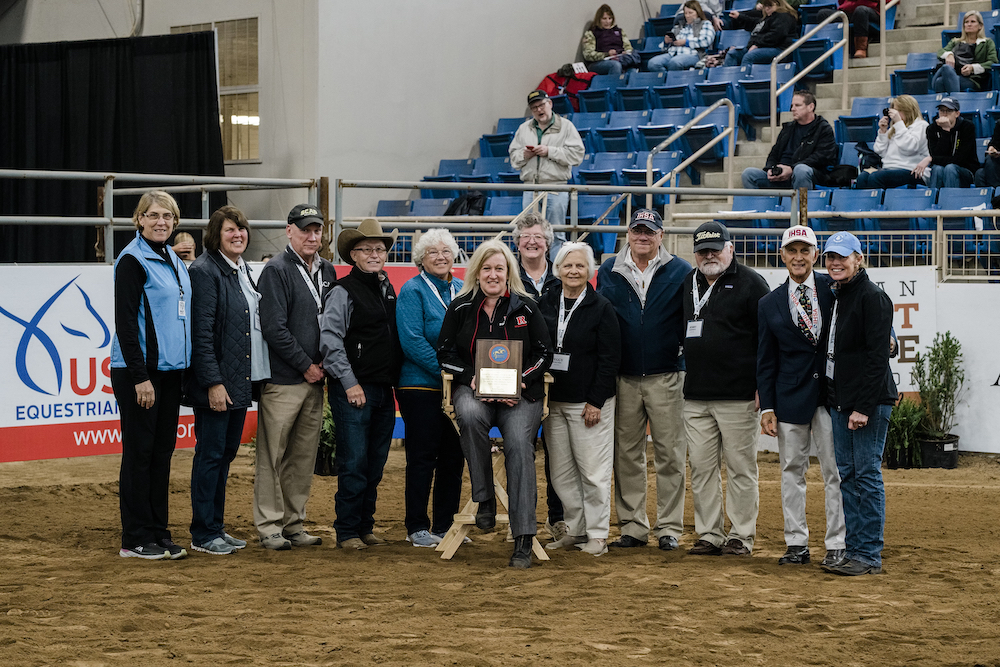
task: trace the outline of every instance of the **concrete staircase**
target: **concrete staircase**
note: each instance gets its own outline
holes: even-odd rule
[[[942,3],[925,0],[910,4],[910,0],[904,0],[900,5],[895,29],[890,32],[886,45],[887,77],[896,69],[905,65],[906,55],[912,52],[935,52],[940,49],[943,12]],[[848,98],[882,96],[890,96],[889,80],[881,80],[880,45],[874,44],[869,47],[869,59],[851,59],[848,75]],[[740,175],[746,167],[762,167],[771,148],[770,127],[757,125],[757,141],[747,141],[741,134],[732,163],[735,187],[740,187]],[[849,115],[850,109],[842,109],[843,71],[834,72],[833,82],[810,85],[817,99],[817,112],[832,124],[841,115]],[[708,195],[689,195],[680,197],[674,212],[711,213],[730,208],[726,198]],[[702,186],[722,188],[728,185],[724,165],[699,167],[702,177]],[[970,0],[950,3],[951,24],[955,23],[959,12],[976,10],[986,12],[991,10],[990,0]],[[781,113],[779,124],[791,120],[790,112]],[[677,221],[676,226],[690,226],[697,223]]]

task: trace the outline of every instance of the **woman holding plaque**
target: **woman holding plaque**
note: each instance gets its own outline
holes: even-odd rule
[[[469,466],[473,500],[479,503],[475,523],[481,530],[491,530],[496,524],[496,511],[489,430],[495,424],[503,434],[508,486],[510,526],[514,539],[514,550],[509,563],[511,567],[526,568],[531,566],[531,544],[536,531],[535,511],[537,498],[534,458],[534,443],[542,417],[543,377],[552,359],[549,335],[537,306],[526,293],[520,278],[517,262],[508,247],[498,240],[484,242],[475,252],[466,271],[466,281],[446,311],[438,342],[437,354],[443,369],[454,376],[453,400],[461,432],[461,445]],[[501,361],[517,354],[510,341],[521,341],[520,398],[477,397],[477,347],[489,346],[491,359]],[[489,393],[516,396],[516,389],[499,380]],[[480,341],[496,341],[495,345]]]
[[[555,260],[555,272],[562,284],[541,297],[540,307],[555,348],[551,371],[555,379],[550,391],[550,416],[545,426],[553,485],[563,503],[568,534],[546,545],[546,549],[577,547],[595,556],[606,553],[610,519],[610,499],[613,459],[615,395],[621,352],[620,333],[616,314],[611,303],[588,284],[596,269],[592,248],[587,243],[569,242],[562,246]]]

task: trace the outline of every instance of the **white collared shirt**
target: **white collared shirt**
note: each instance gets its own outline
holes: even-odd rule
[[[645,306],[646,296],[648,288],[655,273],[661,263],[660,255],[659,253],[650,261],[645,270],[641,270],[634,261],[630,251],[625,258],[625,265],[631,270],[634,281],[637,288],[640,301],[643,307]]]

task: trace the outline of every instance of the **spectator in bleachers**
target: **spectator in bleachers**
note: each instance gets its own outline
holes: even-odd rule
[[[882,168],[871,172],[861,171],[855,184],[857,189],[885,189],[926,183],[930,175],[923,169],[918,177],[916,169],[924,158],[929,156],[927,137],[928,124],[922,117],[918,102],[911,95],[901,95],[891,100],[878,125],[878,132],[873,150],[882,158]]]
[[[620,75],[622,71],[631,67],[637,67],[640,61],[638,54],[633,53],[633,48],[623,29],[616,25],[613,11],[608,4],[602,4],[597,11],[593,23],[585,32],[582,39],[584,60],[589,70],[601,74]]]
[[[178,232],[175,237],[172,246],[176,255],[188,265],[196,259],[196,244],[193,236],[187,232]]]
[[[879,36],[879,0],[841,0],[838,5],[837,10],[845,12],[850,20],[850,31],[854,48],[853,58],[866,58],[868,49],[869,41],[873,41]],[[816,21],[820,23],[836,11],[831,9],[817,11]]]
[[[541,90],[534,90],[528,96],[527,101],[533,118],[525,121],[517,130],[508,148],[511,167],[520,171],[521,182],[535,184],[566,184],[572,175],[572,167],[582,163],[585,152],[583,142],[575,126],[567,119],[553,113],[552,102],[547,93]],[[553,225],[565,224],[569,192],[549,192],[547,198],[545,218]],[[566,239],[564,232],[556,232],[550,248],[550,257],[554,258],[560,246]],[[522,198],[523,206],[528,206],[536,194],[527,190]]]
[[[927,127],[926,134],[929,156],[924,158],[913,171],[917,177],[922,177],[925,170],[930,169],[929,187],[933,188],[950,187],[969,187],[973,182],[975,172],[980,168],[975,143],[976,134],[973,123],[961,117],[959,102],[952,97],[946,97],[938,102],[938,115],[934,122]]]
[[[816,99],[809,91],[796,91],[792,99],[791,111],[793,120],[784,124],[780,133],[766,160],[765,169],[747,168],[742,173],[743,188],[754,189],[779,188],[801,188],[812,189],[817,181],[821,181],[828,167],[836,164],[839,151],[833,129],[825,118],[815,115]]]
[[[723,30],[724,26],[722,19],[724,8],[724,3],[719,0],[704,0],[699,3],[706,18],[712,22],[714,30],[719,31]],[[687,18],[684,10],[688,5],[684,2],[675,14],[674,29],[675,34],[686,24]]]
[[[751,30],[751,36],[746,49],[730,49],[724,62],[725,66],[748,65],[758,63],[769,63],[796,40],[799,33],[798,14],[783,0],[760,0],[761,12],[754,10],[746,12],[731,11],[732,27]]]
[[[685,21],[679,31],[675,25],[676,34],[668,33],[664,38],[663,44],[666,48],[666,52],[649,60],[648,67],[650,71],[681,70],[694,67],[703,56],[706,50],[714,44],[715,30],[712,21],[707,18],[698,0],[687,0],[682,7]]]
[[[995,128],[994,133],[987,147],[983,167],[976,172],[974,180],[975,187],[993,187],[1000,186],[1000,124],[997,124]]]
[[[985,36],[983,19],[979,11],[970,11],[965,14],[963,22],[963,31],[961,37],[952,39],[938,53],[938,57],[944,61],[932,77],[932,89],[936,92],[953,92],[989,90],[991,86],[991,66],[998,62],[997,50],[993,40]]]

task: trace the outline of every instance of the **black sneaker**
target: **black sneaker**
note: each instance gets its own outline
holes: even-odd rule
[[[130,547],[122,547],[119,552],[119,555],[124,558],[139,558],[149,560],[160,560],[168,557],[168,552],[162,547],[156,544],[151,543],[147,544]]]
[[[647,542],[629,535],[622,535],[619,539],[608,544],[609,547],[622,548],[638,548],[647,546]]]
[[[174,560],[181,559],[187,556],[187,551],[183,548],[176,544],[169,538],[163,538],[158,540],[158,544],[165,550],[169,559]]]

